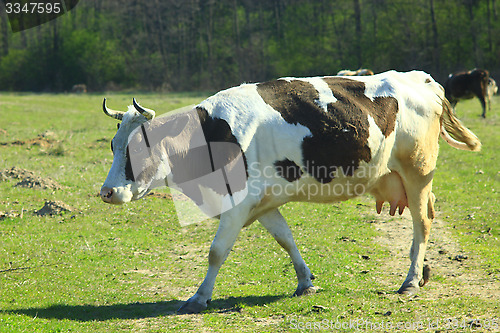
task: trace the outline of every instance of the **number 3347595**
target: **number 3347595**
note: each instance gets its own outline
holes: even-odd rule
[[[53,13],[57,14],[61,12],[61,3],[55,2],[57,3],[39,3],[32,2],[28,3],[6,3],[6,13],[9,14],[13,13],[16,14],[24,13],[27,14],[49,14]]]

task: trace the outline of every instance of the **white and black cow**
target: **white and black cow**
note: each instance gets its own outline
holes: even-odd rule
[[[491,109],[491,100],[493,96],[493,95],[497,94],[498,90],[498,87],[495,80],[491,77],[490,77],[488,82],[487,93],[487,98],[490,111]]]
[[[104,106],[105,114],[123,120],[112,142],[114,161],[100,194],[104,202],[118,204],[141,198],[156,183],[168,183],[180,172],[184,178],[193,172],[192,180],[215,169],[213,165],[205,171],[187,171],[182,156],[190,160],[189,144],[196,127],[188,124],[200,123],[207,143],[227,142],[237,147],[221,157],[220,166],[229,164],[240,155],[244,161],[243,180],[225,191],[227,181],[219,187],[201,183],[186,191],[196,201],[204,201],[209,195],[230,197],[245,193],[234,207],[221,213],[219,227],[210,249],[208,272],[197,292],[179,309],[179,313],[196,313],[205,309],[210,300],[218,271],[228,255],[241,229],[258,220],[290,255],[298,278],[298,286],[294,295],[314,293],[313,276],[298,251],[287,223],[277,208],[289,201],[332,202],[346,200],[363,193],[371,193],[375,198],[378,213],[385,201],[389,202],[391,215],[409,206],[413,221],[414,236],[410,254],[412,266],[398,293],[415,294],[422,285],[424,257],[432,220],[434,216],[432,182],[438,154],[438,140],[440,136],[453,147],[477,152],[482,147],[476,136],[461,124],[453,114],[442,87],[426,73],[417,71],[405,73],[390,71],[372,76],[343,78],[339,77],[284,78],[263,83],[246,84],[222,91],[200,103],[188,115],[177,115],[170,121],[153,125],[154,112],[135,104],[126,112],[113,111]],[[144,134],[148,127],[160,128],[165,125],[164,133],[170,133],[147,141],[149,154],[143,158],[141,170],[147,170],[138,176],[132,172],[130,142],[145,140],[141,135],[130,135],[134,131]],[[205,153],[206,163],[218,162]]]

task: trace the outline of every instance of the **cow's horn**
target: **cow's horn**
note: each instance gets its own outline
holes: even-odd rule
[[[106,103],[106,98],[104,98],[103,103],[103,111],[107,116],[120,120],[122,120],[123,116],[125,112],[119,111],[115,111],[107,108]]]
[[[133,97],[133,104],[136,110],[149,120],[152,120],[155,116],[155,111],[141,107]]]

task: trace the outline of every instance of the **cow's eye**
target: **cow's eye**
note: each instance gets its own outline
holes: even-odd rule
[[[120,127],[120,123],[117,123],[117,129],[121,128]]]
[[[133,144],[131,148],[133,148],[130,151],[133,155],[140,154],[143,152],[143,148],[142,144]]]

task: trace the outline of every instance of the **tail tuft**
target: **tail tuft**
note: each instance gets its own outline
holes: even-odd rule
[[[451,146],[458,149],[473,151],[481,151],[481,143],[477,136],[464,126],[454,114],[451,106],[448,100],[445,97],[442,101],[443,111],[441,118],[441,137]]]

